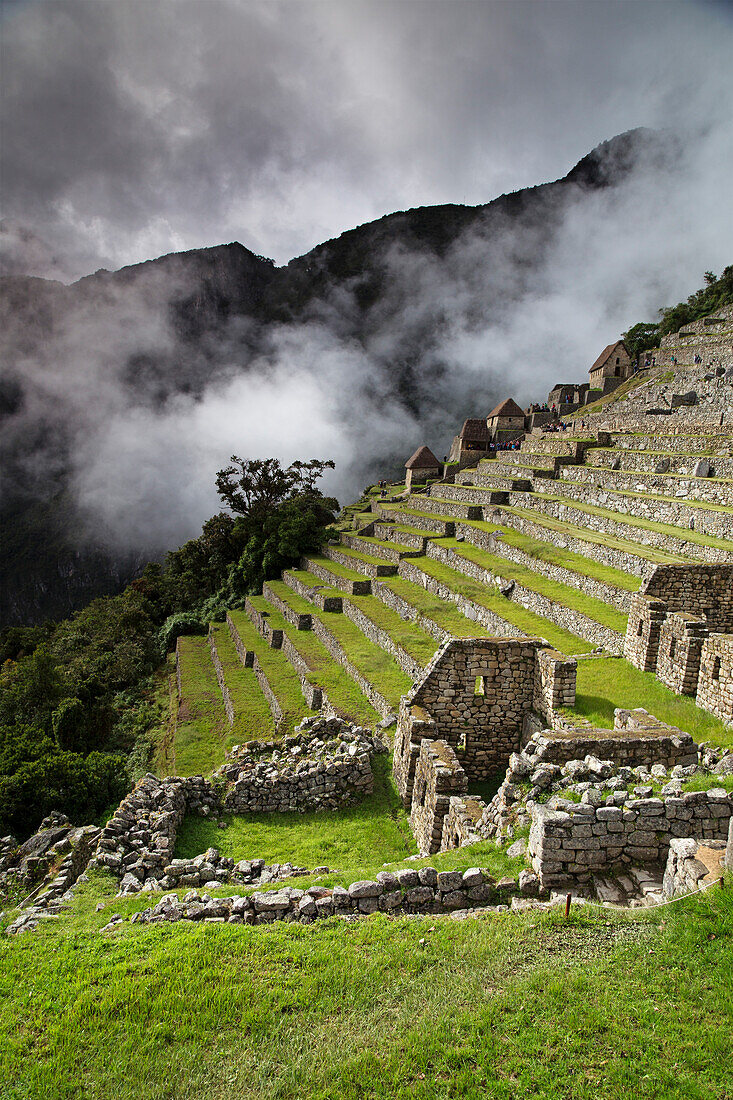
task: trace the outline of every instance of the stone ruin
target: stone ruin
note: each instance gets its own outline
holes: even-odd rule
[[[658,565],[631,600],[624,654],[636,668],[656,673],[660,680],[677,693],[693,695],[700,706],[727,722],[733,722],[733,564],[696,564]]]
[[[613,730],[595,728],[564,712],[574,703],[576,665],[534,639],[475,638],[446,641],[411,692],[403,698],[395,737],[394,774],[420,850],[424,854],[465,846],[493,836],[504,843],[518,830],[529,830],[529,845],[518,843],[532,862],[532,872],[524,872],[520,884],[526,894],[565,888],[595,891],[603,900],[627,903],[641,888],[649,901],[660,900],[663,890],[678,891],[704,863],[690,864],[690,846],[710,854],[704,874],[723,864],[733,813],[733,796],[722,787],[686,792],[683,783],[694,775],[733,774],[733,752],[697,745],[689,734],[662,722],[643,710],[616,710]],[[497,773],[505,775],[496,795],[488,804],[468,789]]]

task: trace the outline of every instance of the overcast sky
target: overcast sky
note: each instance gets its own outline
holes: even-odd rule
[[[503,192],[558,178],[598,142],[635,126],[729,124],[733,93],[733,7],[729,2],[648,0],[477,0],[293,0],[4,0],[2,7],[2,217],[32,229],[61,261],[53,271],[75,276],[102,266],[114,267],[168,252],[234,240],[282,264],[321,241],[392,210],[444,202],[483,203]],[[32,257],[39,274],[48,257],[37,243]]]

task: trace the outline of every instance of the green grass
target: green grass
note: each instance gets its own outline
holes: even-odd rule
[[[229,614],[246,648],[254,651],[283,712],[283,728],[288,731],[303,718],[313,713],[308,708],[303,697],[300,682],[297,675],[280,650],[272,649],[258,632],[244,611],[231,610]]]
[[[390,705],[396,708],[399,704],[400,697],[407,692],[412,685],[412,679],[397,664],[394,658],[364,636],[358,628],[341,613],[319,612],[318,617],[343,648],[352,664],[387,701]]]
[[[392,640],[396,643],[418,663],[424,667],[432,659],[438,644],[432,636],[415,624],[403,619],[379,600],[376,596],[348,596],[348,602],[360,610],[376,625],[389,634]]]
[[[223,854],[238,859],[263,858],[269,864],[289,861],[297,865],[312,868],[324,865],[361,876],[364,867],[381,868],[383,864],[403,860],[417,851],[408,820],[391,778],[391,760],[386,754],[373,758],[374,792],[356,806],[339,812],[254,814],[226,817],[228,828],[221,830],[215,823],[200,816],[190,815],[184,820],[178,835],[175,852],[176,858],[191,858],[213,845]]]
[[[603,658],[578,662],[575,711],[595,725],[606,728],[613,728],[614,708],[630,709],[642,707],[661,720],[688,732],[698,741],[708,741],[725,746],[733,744],[733,730],[715,717],[697,706],[691,696],[679,696],[659,681],[653,673],[640,671],[623,658]]]
[[[461,614],[451,601],[444,600],[402,577],[396,576],[380,580],[383,584],[408,603],[420,614],[431,620],[447,632],[456,637],[482,637],[491,634],[486,628]]]
[[[450,539],[436,540],[438,544],[452,550],[457,556],[475,564],[492,573],[515,581],[524,587],[556,603],[570,608],[619,633],[625,634],[627,625],[627,615],[611,605],[597,598],[585,595],[582,591],[535,573],[527,567],[481,549],[471,544]]]
[[[351,721],[371,728],[379,721],[380,717],[347,672],[334,660],[312,631],[300,631],[287,622],[280,612],[263,597],[252,597],[251,601],[258,610],[268,611],[271,626],[276,629],[282,629],[310,669],[308,676],[309,682],[325,690],[330,703],[339,714]],[[276,589],[277,582],[270,582],[277,595],[293,606],[289,597],[294,595],[281,581]],[[313,610],[309,605],[295,597],[298,602]]]
[[[704,535],[699,532],[626,514],[622,514],[615,511],[557,495],[534,493],[532,498],[550,503],[558,503],[578,511],[611,519],[618,524],[649,530],[684,541],[733,553],[733,542],[719,537]],[[650,496],[643,495],[640,499],[649,500],[655,499]]]
[[[391,564],[384,558],[371,555],[363,551],[354,549],[344,545],[332,548],[348,558],[358,562],[362,562],[376,566],[387,566]],[[332,565],[331,559],[327,559]]]
[[[227,751],[234,745],[244,740],[267,738],[272,736],[274,731],[274,721],[267,701],[261,690],[253,669],[243,667],[233,643],[226,623],[211,625],[225,678],[235,712],[235,720],[224,739],[224,746]]]
[[[210,1100],[413,1100],[486,1097],[495,1100],[628,1100],[726,1100],[730,1095],[730,1058],[733,1023],[733,893],[730,883],[664,909],[623,915],[594,907],[554,913],[500,914],[465,923],[432,917],[393,919],[380,915],[351,924],[332,920],[311,926],[280,924],[258,927],[182,923],[124,927],[108,936],[97,932],[111,914],[143,907],[145,899],[113,901],[111,879],[97,874],[78,894],[69,917],[22,937],[0,937],[0,1094],[4,1100],[191,1100],[205,1095]]]
[[[341,590],[327,585],[317,577],[305,570],[299,569],[291,569],[286,571],[301,583],[309,587],[319,586],[319,595],[328,596],[336,598],[342,598],[343,594]],[[299,596],[292,589],[288,589],[299,603],[292,603],[291,606],[295,607],[303,613],[311,613],[314,609],[313,605],[303,598]],[[272,584],[277,582],[267,582]]]
[[[273,588],[293,608],[302,612],[307,611],[322,622],[345,650],[350,661],[387,700],[393,706],[397,706],[400,698],[411,686],[412,680],[397,664],[393,657],[363,635],[357,626],[339,612],[324,612],[300,598],[292,599],[293,593]],[[298,576],[311,587],[318,580],[314,575],[299,571]],[[360,601],[369,598],[348,596],[355,606],[361,606]],[[369,616],[372,606],[371,602],[365,612]],[[293,639],[298,645],[298,640],[293,634]]]
[[[501,541],[522,551],[529,556],[550,565],[561,567],[570,571],[629,592],[637,592],[640,585],[640,578],[616,568],[601,563],[577,553],[556,547],[552,544],[521,533],[512,528],[482,521],[465,521],[464,525],[488,533],[500,531],[502,535]]]
[[[179,643],[182,690],[182,697],[178,710],[171,771],[175,774],[185,776],[209,773],[224,761],[224,744],[229,728],[225,713],[221,694],[216,678],[207,640],[201,637],[181,637]]]
[[[420,557],[412,560],[416,566],[425,573],[449,587],[452,591],[493,612],[528,636],[545,638],[551,646],[566,654],[588,653],[592,648],[591,644],[544,618],[503,597],[497,590],[493,592],[486,586],[433,559]]]

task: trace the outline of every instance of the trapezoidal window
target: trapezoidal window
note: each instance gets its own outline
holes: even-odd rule
[[[720,680],[721,662],[721,658],[716,656],[713,660],[712,673],[712,679],[716,681]]]
[[[486,677],[482,676],[476,676],[474,684],[474,696],[485,696],[486,692]]]
[[[643,620],[642,620],[638,622],[637,632],[637,636],[640,637],[643,635]]]
[[[456,751],[461,752],[466,752],[467,748],[467,729],[464,728],[460,734],[458,742],[456,746]]]
[[[676,639],[673,637],[670,642],[669,655],[670,660],[674,660],[676,649]]]

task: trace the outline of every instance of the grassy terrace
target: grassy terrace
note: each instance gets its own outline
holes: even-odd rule
[[[493,573],[514,580],[526,588],[562,605],[581,613],[591,619],[620,633],[626,633],[627,615],[605,602],[593,597],[587,596],[580,590],[545,577],[522,565],[517,564],[464,542],[458,542],[454,539],[435,540],[438,545],[447,547],[459,557]]]
[[[566,654],[588,653],[592,647],[589,643],[546,619],[527,610],[476,581],[441,563],[425,557],[411,559],[417,567],[458,594],[491,611],[529,636],[543,636],[553,647]]]
[[[362,582],[366,579],[364,574],[343,565],[319,554],[309,554],[307,560],[321,567],[334,575],[342,578],[348,581],[357,581]],[[323,583],[319,578],[312,574],[307,575],[311,578],[308,582],[312,587],[316,585],[323,585]],[[374,562],[378,560],[381,565],[386,563],[381,559],[374,559]],[[343,547],[339,547],[339,549],[347,550],[349,548]],[[340,595],[342,594],[339,590],[336,594]]]
[[[285,586],[275,588],[276,582],[272,582],[274,590],[293,608],[301,612],[308,612],[321,621],[345,650],[349,659],[358,671],[394,706],[398,705],[400,696],[408,690],[412,681],[399,667],[391,656],[364,636],[357,626],[339,612],[324,612],[299,597]],[[298,571],[298,577],[311,587],[318,579],[311,574]],[[370,597],[349,597],[356,606],[362,606],[361,601]],[[308,633],[293,631],[290,635],[297,646],[301,643],[294,635]],[[372,603],[364,605],[364,613],[371,617]],[[379,601],[374,602],[375,609]]]
[[[286,571],[301,583],[311,588],[318,586],[320,595],[330,596],[336,598],[342,598],[343,594],[341,590],[328,586],[313,574],[305,570],[292,568]],[[303,613],[312,613],[316,608],[306,600],[300,597],[285,585],[293,597],[301,602],[290,604]],[[285,582],[267,582],[272,584]]]
[[[383,566],[391,564],[383,558],[371,555],[363,551],[353,549],[340,543],[339,546],[333,548],[348,558],[357,562],[361,561],[370,565]],[[332,559],[326,559],[330,562]],[[361,574],[362,578],[364,574]]]
[[[464,521],[466,525],[486,533],[501,533],[501,541],[548,565],[561,567],[575,573],[630,592],[639,591],[640,578],[613,567],[604,565],[580,554],[557,547],[551,544],[521,533],[510,527],[489,523],[485,521]]]
[[[313,713],[308,709],[302,694],[300,682],[295,672],[280,651],[270,648],[253,625],[245,612],[240,610],[232,610],[230,616],[246,648],[255,652],[271,688],[281,707],[285,726],[288,730],[303,718]]]
[[[580,539],[595,545],[604,546],[624,552],[657,564],[676,564],[686,562],[690,559],[619,537],[598,532],[576,526],[532,510],[514,506],[502,506],[503,512],[532,522],[537,525],[569,537]],[[491,524],[485,525],[491,529]]]
[[[639,671],[623,658],[600,658],[578,662],[576,704],[574,710],[596,725],[606,728],[613,727],[614,709],[642,707],[660,719],[690,733],[698,741],[710,741],[720,745],[733,745],[733,730],[715,717],[697,706],[691,696],[679,696],[659,681],[653,673]]]
[[[556,494],[545,494],[534,492],[532,498],[550,503],[558,503],[571,507],[575,510],[612,519],[616,523],[656,532],[664,535],[674,537],[698,545],[726,551],[733,552],[733,541],[666,524],[592,505]],[[655,500],[651,495],[642,494],[638,497],[644,501]]]
[[[434,622],[448,633],[456,637],[488,636],[491,632],[479,624],[469,619],[458,611],[452,601],[444,600],[405,578],[396,576],[391,578],[380,579],[380,583],[387,587],[422,615]]]
[[[150,903],[147,898],[116,899],[112,877],[94,872],[74,897],[69,915],[26,936],[0,937],[0,1078],[6,1100],[44,1096],[61,1100],[182,1100],[206,1095],[214,1100],[382,1100],[442,1100],[480,1096],[498,1100],[627,1100],[722,1100],[730,1094],[733,891],[717,887],[667,908],[622,914],[596,907],[574,907],[567,922],[561,912],[494,915],[482,920],[459,922],[433,917],[394,920],[381,914],[356,924],[331,920],[311,926],[280,924],[257,927],[180,922],[137,927],[126,924],[110,935],[97,933],[115,910],[126,916]],[[445,868],[443,856],[430,861]]]
[[[234,725],[226,727],[227,731],[224,741],[225,750],[242,741],[272,736],[274,729],[274,721],[267,701],[261,690],[253,669],[243,667],[233,643],[227,624],[212,624],[212,629],[225,678],[235,712]]]
[[[437,647],[435,640],[417,625],[403,619],[379,600],[376,596],[348,596],[348,601],[360,610],[374,623],[389,634],[393,641],[402,647],[418,664],[425,666],[431,659]]]
[[[182,695],[178,711],[170,772],[177,775],[186,776],[209,773],[224,761],[224,743],[229,731],[221,694],[216,678],[207,640],[201,637],[181,637],[179,643]]]
[[[309,682],[324,689],[330,702],[336,711],[353,722],[370,727],[378,721],[380,717],[348,674],[332,657],[315,635],[310,631],[299,631],[285,620],[281,613],[263,597],[251,597],[251,602],[258,610],[268,612],[270,625],[276,629],[282,629],[299,653],[311,671],[308,676]],[[283,584],[286,593],[278,592],[286,602],[291,602],[287,596],[295,595]]]

